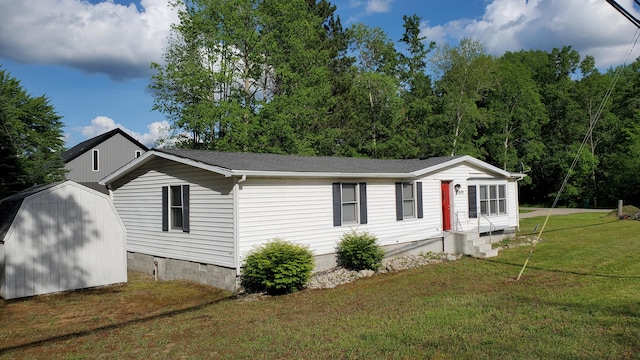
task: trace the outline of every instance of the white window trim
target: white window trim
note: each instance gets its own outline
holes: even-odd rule
[[[182,185],[169,185],[168,204],[169,209],[168,210],[169,231],[182,231],[184,227],[184,219],[182,219],[181,227],[174,226],[173,223],[174,218],[173,214],[173,210],[179,208],[181,214],[185,212],[183,211],[184,201],[184,197],[182,187]],[[179,188],[180,192],[180,206],[173,206],[173,188]]]
[[[341,182],[340,185],[341,214],[341,219],[342,225],[349,225],[360,224],[360,207],[359,182]],[[343,186],[346,185],[354,185],[355,197],[355,202],[345,202],[343,196]],[[348,203],[355,203],[355,217],[354,221],[345,221],[345,217],[344,205]]]
[[[142,151],[140,150],[135,150],[134,154],[134,158],[137,158],[141,156],[142,155]]]
[[[99,149],[92,149],[91,156],[91,167],[93,172],[98,172],[100,167],[99,164]]]
[[[507,182],[483,181],[482,182],[472,183],[468,185],[477,187],[476,195],[477,207],[477,211],[480,216],[487,217],[495,217],[508,215],[508,195]],[[481,199],[481,187],[486,187],[487,193],[487,199]],[[504,198],[499,198],[500,186],[504,186]],[[496,197],[495,199],[491,197],[491,187],[495,187],[496,193]],[[500,213],[500,201],[503,200],[505,205],[504,212]],[[486,200],[486,212],[483,213],[482,204]],[[496,212],[492,213],[492,202],[495,202]]]
[[[416,189],[416,183],[414,182],[402,182],[402,210],[403,220],[416,219],[417,219],[417,205],[416,196],[417,198]],[[404,198],[404,189],[405,185],[409,185],[413,188],[412,189],[413,196],[411,200],[408,200]],[[404,210],[405,210],[404,204],[409,201],[413,202],[412,203],[413,214],[410,216],[406,215]]]

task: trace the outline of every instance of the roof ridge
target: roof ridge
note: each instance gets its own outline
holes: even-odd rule
[[[116,134],[120,134],[141,148],[145,151],[150,150],[146,146],[128,134],[122,129],[118,127],[96,136],[92,138],[86,140],[78,144],[67,150],[63,151],[61,155],[65,163],[67,163],[78,157],[97,145],[107,140]]]

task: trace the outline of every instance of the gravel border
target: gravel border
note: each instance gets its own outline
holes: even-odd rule
[[[437,264],[450,261],[455,261],[465,256],[461,254],[434,253],[430,252],[424,254],[399,257],[391,259],[384,260],[381,267],[377,272],[370,270],[353,271],[340,267],[336,267],[323,271],[312,274],[310,279],[306,285],[306,289],[330,289],[345,284],[350,283],[362,278],[373,276],[378,273],[390,273],[397,272],[426,265]],[[523,246],[530,246],[535,242],[536,236],[518,236],[517,238],[510,241],[494,244],[494,248],[501,250],[511,248]],[[263,293],[253,294],[242,293],[238,295],[238,299],[242,301],[254,301],[269,296]]]

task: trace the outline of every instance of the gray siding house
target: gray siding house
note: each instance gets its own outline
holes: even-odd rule
[[[154,274],[161,279],[190,279],[232,291],[236,288],[244,257],[255,247],[277,238],[308,246],[316,258],[316,272],[335,266],[335,248],[345,231],[367,231],[376,236],[389,257],[428,252],[462,253],[482,257],[496,256],[489,243],[477,243],[477,234],[485,232],[510,233],[519,226],[517,182],[525,175],[505,171],[470,156],[461,156],[406,160],[386,160],[355,158],[313,157],[266,154],[232,153],[197,150],[163,150],[153,149],[101,180],[108,187],[115,206],[127,229],[127,261],[129,269]]]
[[[140,156],[148,150],[148,148],[120,129],[117,128],[100,135],[82,142],[75,146],[63,152],[62,157],[65,163],[65,167],[68,171],[67,175],[67,179],[80,183],[84,185],[106,193],[104,186],[98,186],[98,181],[127,163],[132,160]]]

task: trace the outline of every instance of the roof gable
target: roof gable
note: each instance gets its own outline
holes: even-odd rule
[[[66,180],[47,184],[33,186],[3,199],[0,199],[0,242],[3,242],[5,237],[11,226],[22,205],[27,198],[43,194],[49,191],[55,191],[60,188],[67,186],[74,186],[87,192],[103,197],[107,197],[107,195],[97,190],[75,182],[70,180]]]
[[[119,128],[117,128],[92,138],[84,141],[69,149],[63,152],[61,155],[65,163],[67,163],[78,157],[89,150],[94,148],[105,141],[117,134],[121,135],[145,151],[149,151],[147,147]]]
[[[34,186],[0,200],[0,242],[4,241],[5,236],[9,229],[24,200],[29,196],[48,189],[60,184],[62,183],[59,182],[49,184]]]

